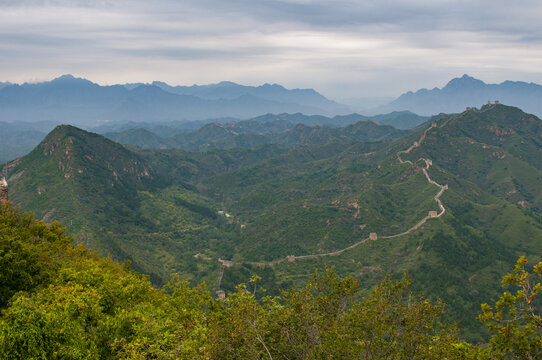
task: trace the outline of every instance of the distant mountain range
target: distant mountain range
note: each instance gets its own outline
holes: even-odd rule
[[[212,149],[251,148],[265,144],[277,144],[285,146],[314,145],[322,145],[332,143],[350,143],[362,141],[385,141],[394,139],[404,136],[407,132],[388,125],[381,125],[371,120],[363,120],[341,127],[315,125],[311,126],[303,124],[290,122],[287,118],[296,118],[296,116],[285,114],[282,118],[270,117],[270,121],[264,121],[266,117],[232,123],[210,123],[195,131],[180,133],[167,138],[163,138],[143,128],[129,129],[121,132],[103,134],[108,138],[119,143],[135,145],[144,148],[176,148],[187,150],[198,151]],[[355,118],[350,116],[349,120]]]
[[[506,81],[500,84],[488,84],[467,75],[451,80],[444,88],[424,89],[406,93],[393,101],[369,112],[382,115],[366,116],[352,113],[348,107],[328,99],[312,89],[287,89],[280,85],[244,86],[229,81],[210,85],[173,86],[157,81],[150,84],[138,83],[104,86],[70,75],[64,75],[51,81],[18,85],[7,82],[0,82],[0,118],[4,139],[0,144],[0,163],[7,161],[27,153],[57,124],[71,124],[100,133],[122,133],[128,130],[128,134],[111,136],[119,141],[135,144],[151,144],[163,146],[164,142],[156,138],[168,138],[180,133],[194,132],[210,123],[224,124],[249,119],[262,123],[276,122],[270,126],[281,126],[283,130],[292,129],[296,124],[313,125],[345,126],[360,121],[373,120],[382,125],[391,125],[398,129],[409,129],[425,122],[429,117],[416,114],[460,113],[466,108],[497,100],[504,104],[517,106],[529,113],[542,116],[542,86],[532,83]],[[152,133],[148,139],[143,139],[141,132],[135,134],[134,129],[144,129]],[[244,145],[259,143],[251,140]],[[218,146],[216,142],[208,147]]]
[[[0,146],[0,164],[26,154],[31,151],[34,147],[42,141],[48,132],[50,132],[57,124],[44,122],[34,123],[18,122],[16,123],[0,122],[1,135]]]
[[[224,81],[217,84],[207,85],[179,86],[171,86],[163,82],[156,81],[151,84],[160,88],[165,91],[180,95],[184,95],[195,96],[202,99],[211,100],[216,100],[227,99],[231,100],[245,96],[250,96],[271,101],[290,104],[293,103],[311,107],[343,112],[346,107],[326,98],[322,95],[312,89],[296,89],[288,90],[282,86],[277,84],[266,84],[257,87],[240,85],[233,82]]]
[[[516,106],[529,113],[542,117],[542,85],[517,81],[506,81],[499,84],[487,84],[466,74],[461,77],[452,79],[444,88],[422,89],[415,92],[409,91],[387,105],[377,108],[375,112],[387,112],[395,110],[409,110],[418,114],[429,115],[443,113],[457,113],[462,111],[466,108],[497,100],[504,104]]]
[[[151,124],[134,124],[129,128],[122,128],[118,131],[101,131],[108,138],[119,143],[133,145],[144,148],[176,148],[195,151],[211,149],[226,149],[238,147],[250,148],[264,144],[279,144],[285,146],[310,145],[332,143],[347,143],[359,141],[379,141],[395,139],[406,134],[405,130],[423,123],[429,119],[409,112],[394,112],[392,113],[369,117],[357,114],[338,116],[331,118],[320,115],[288,114],[267,114],[249,120],[226,122],[213,122],[206,124],[195,130],[187,130],[180,128],[170,127],[167,135],[163,134],[166,129],[162,127],[156,128]]]
[[[108,86],[101,86],[88,80],[68,75],[63,75],[51,81],[38,83],[12,84],[8,82],[0,82],[0,120],[5,122],[24,121],[30,122],[47,121],[73,124],[88,128],[113,122],[177,122],[200,121],[213,118],[248,119],[264,114],[301,113],[308,115],[335,116],[353,113],[350,107],[328,99],[313,89],[287,89],[277,84],[265,84],[261,86],[247,86],[229,82],[208,85],[172,86],[162,82],[124,84]],[[429,115],[443,113],[458,113],[469,107],[496,100],[504,104],[516,106],[542,117],[542,86],[533,83],[506,81],[500,84],[489,84],[464,74],[461,78],[452,79],[444,88],[422,89],[415,92],[410,91],[385,105],[367,110],[368,113],[379,114],[401,111],[408,111],[418,114]],[[382,103],[382,99],[375,99],[374,104]],[[371,101],[365,98],[364,104]]]
[[[32,84],[27,83],[20,85],[3,83],[0,87],[0,121],[51,121],[89,126],[111,121],[185,121],[224,117],[232,117],[244,119],[267,113],[300,112],[307,114],[329,114],[350,113],[348,107],[329,100],[312,89],[299,89],[289,90],[279,85],[265,85],[257,87],[244,86],[232,83],[222,83],[214,85],[185,87],[173,87],[163,83],[102,86],[81,78],[76,78],[71,75],[64,75],[51,81]]]
[[[406,130],[425,122],[429,118],[406,112],[395,112],[369,117],[357,114],[328,117],[322,115],[286,114],[267,114],[245,121],[233,118],[224,118],[185,122],[178,121],[168,122],[114,122],[91,128],[95,132],[104,134],[109,138],[121,143],[134,145],[145,148],[178,148],[190,150],[198,150],[216,148],[251,147],[266,143],[275,143],[290,146],[305,143],[325,142],[374,141],[394,138],[404,133],[396,129]],[[4,139],[0,144],[0,164],[28,153],[56,126],[55,122],[30,123],[26,122],[0,122]],[[354,133],[339,137],[339,133],[349,130],[330,129],[330,127],[346,126],[358,122],[365,122],[369,120],[374,121],[362,129],[363,125],[358,125]],[[298,132],[300,137],[285,138],[277,133],[290,130],[292,135]],[[293,128],[299,124],[317,128],[306,129],[302,132]],[[382,125],[393,125],[385,127],[375,125],[375,121]],[[321,139],[314,137],[318,133]],[[380,130],[375,133],[372,128]]]

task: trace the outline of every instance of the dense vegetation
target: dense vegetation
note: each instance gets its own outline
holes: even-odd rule
[[[488,345],[474,346],[461,341],[458,331],[440,321],[446,306],[439,302],[431,302],[411,292],[408,276],[396,281],[386,276],[367,296],[359,297],[359,281],[351,276],[341,277],[333,269],[325,268],[299,289],[286,289],[278,296],[259,299],[255,294],[260,291],[257,276],[253,276],[249,284],[240,286],[224,300],[213,300],[203,286],[191,287],[176,275],[161,290],[152,287],[147,277],[130,270],[128,264],[120,264],[104,259],[80,245],[74,247],[64,228],[55,222],[48,225],[8,206],[1,206],[0,215],[0,357],[4,359],[196,359],[274,359],[365,359],[483,359],[513,357],[535,359],[542,353],[542,329],[539,297],[542,262],[535,266],[532,274],[526,271],[526,258],[520,258],[513,273],[504,278],[503,285],[517,285],[519,289],[516,294],[505,293],[493,308],[484,303],[480,318],[494,335]]]
[[[119,261],[131,260],[133,269],[149,275],[152,283],[160,287],[168,282],[173,272],[194,286],[205,280],[208,290],[214,289],[222,269],[218,259],[232,260],[237,264],[224,270],[220,288],[228,294],[236,293],[238,283],[247,283],[255,273],[270,296],[281,295],[280,289],[301,289],[311,278],[313,269],[333,265],[338,273],[351,275],[360,281],[360,296],[367,296],[388,273],[397,281],[403,273],[411,274],[413,292],[423,292],[433,304],[440,299],[449,304],[441,320],[458,325],[464,338],[474,342],[488,340],[489,334],[476,319],[480,303],[499,299],[499,280],[522,254],[539,262],[542,237],[540,143],[540,120],[515,108],[495,106],[483,110],[431,118],[438,126],[428,131],[426,140],[403,159],[414,162],[400,164],[395,153],[407,148],[420,138],[421,131],[391,142],[333,142],[291,147],[269,144],[251,148],[189,152],[176,149],[127,149],[104,138],[72,127],[59,127],[29,155],[9,164],[7,170],[11,199],[46,221],[59,219],[88,246]],[[438,206],[433,199],[439,189],[425,179],[420,158],[433,159],[433,165],[428,171],[432,179],[449,186],[441,198],[447,209],[444,217],[429,220],[415,232],[393,239],[382,237],[406,231]],[[288,255],[320,254],[342,249],[368,237],[371,232],[377,232],[380,240],[368,242],[338,256],[306,259],[266,266],[258,263],[283,259]]]
[[[176,148],[186,150],[199,151],[213,149],[252,148],[265,144],[277,144],[290,147],[304,145],[323,145],[331,143],[345,143],[392,140],[403,136],[408,132],[404,130],[399,130],[392,126],[379,125],[373,121],[361,120],[353,123],[349,122],[364,117],[356,114],[331,119],[323,117],[330,122],[323,126],[312,124],[294,123],[290,121],[299,120],[308,122],[314,117],[307,117],[300,114],[291,115],[286,114],[276,117],[272,116],[267,120],[256,119],[223,124],[217,123],[210,123],[197,130],[189,132],[181,132],[168,137],[161,137],[144,128],[134,128],[115,133],[106,133],[105,136],[119,143],[134,145],[145,148]],[[346,126],[340,127],[342,118]]]

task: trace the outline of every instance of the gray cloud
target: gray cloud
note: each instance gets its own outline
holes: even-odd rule
[[[468,73],[489,82],[512,79],[542,82],[542,22],[537,18],[542,12],[542,3],[537,0],[518,0],[513,3],[502,0],[456,1],[400,0],[360,1],[332,0],[186,0],[182,1],[166,0],[145,1],[141,0],[27,0],[15,1],[5,0],[0,3],[0,50],[3,58],[0,80],[18,82],[34,79],[46,79],[68,72],[103,83],[161,80],[176,84],[202,83],[229,80],[251,84],[278,82],[290,87],[313,87],[331,97],[344,97],[397,95],[404,91],[421,87],[441,86],[452,77]]]

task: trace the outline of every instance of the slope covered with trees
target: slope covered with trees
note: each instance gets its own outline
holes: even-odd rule
[[[303,146],[315,146],[333,143],[349,143],[374,141],[389,141],[404,136],[407,132],[388,125],[379,125],[373,121],[365,120],[342,126],[341,122],[333,125],[333,120],[339,118],[327,119],[330,123],[322,126],[313,124],[309,125],[302,123],[295,124],[278,117],[269,121],[261,120],[249,120],[223,124],[214,122],[205,125],[197,130],[189,132],[182,132],[169,137],[160,137],[145,129],[141,128],[130,129],[115,133],[107,133],[103,135],[117,142],[145,148],[175,148],[192,151],[202,151],[212,149],[253,148],[266,144],[276,144],[288,147]],[[313,117],[302,116],[300,120],[307,120]],[[293,115],[292,120],[297,117]]]
[[[494,334],[489,345],[474,346],[460,340],[458,330],[439,321],[445,309],[445,304],[430,301],[409,291],[410,280],[406,277],[396,280],[385,278],[367,296],[359,297],[359,281],[352,277],[341,277],[329,268],[314,273],[313,279],[298,289],[287,289],[279,296],[256,299],[258,277],[253,277],[247,287],[241,284],[226,300],[213,300],[203,286],[191,287],[174,275],[168,284],[161,289],[152,287],[147,277],[130,270],[127,263],[121,265],[102,258],[80,245],[75,247],[57,222],[47,225],[4,204],[0,210],[0,356],[4,359],[38,358],[55,359],[189,359],[255,359],[270,358],[312,359],[316,358],[477,359],[503,358],[509,356],[535,359],[542,350],[539,298],[542,263],[536,265],[531,275],[525,267],[527,260],[521,257],[513,273],[505,277],[504,285],[519,285],[517,295],[505,293],[493,313],[490,305],[484,304],[480,318]]]
[[[442,299],[449,304],[445,320],[458,323],[464,337],[476,342],[489,336],[475,319],[480,302],[497,300],[499,280],[521,254],[539,262],[542,237],[542,218],[538,207],[541,181],[537,154],[540,150],[540,120],[511,107],[493,106],[480,111],[431,118],[431,126],[394,141],[344,143],[336,142],[287,148],[274,144],[266,144],[255,148],[188,152],[175,149],[150,149],[130,151],[99,136],[73,129],[77,136],[60,128],[30,155],[7,165],[12,200],[49,221],[66,209],[64,221],[86,244],[121,261],[131,260],[134,268],[150,275],[154,284],[165,284],[173,271],[194,285],[205,279],[209,289],[220,289],[231,295],[239,283],[247,283],[255,273],[269,294],[278,295],[284,288],[301,288],[311,276],[313,269],[332,264],[340,274],[350,274],[360,280],[361,294],[368,294],[387,273],[397,279],[406,271],[413,280],[413,290],[422,292],[433,302]],[[108,157],[125,157],[148,170],[149,176],[138,177],[143,171],[132,173]],[[107,194],[109,184],[121,184],[130,198],[126,209],[117,194]],[[446,211],[441,217],[433,218],[427,213],[441,210],[435,197],[438,193]],[[108,163],[110,167],[89,166],[85,155],[91,156],[97,164]],[[372,233],[378,239],[353,248]],[[233,261],[233,266],[224,269],[221,260]],[[69,178],[60,168],[70,163]],[[89,203],[76,206],[76,199],[88,199]],[[45,156],[42,149],[53,149],[53,154]],[[93,150],[92,142],[107,152]],[[55,216],[47,218],[47,214],[56,207]],[[96,187],[84,185],[94,178]],[[397,153],[411,148],[398,160]]]

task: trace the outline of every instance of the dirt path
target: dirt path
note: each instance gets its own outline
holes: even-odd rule
[[[279,259],[268,262],[237,262],[227,261],[228,266],[225,265],[224,260],[218,259],[222,264],[216,287],[217,294],[222,291],[220,287],[225,268],[236,265],[244,265],[273,266],[277,265],[283,262],[292,262],[304,259],[311,259],[330,256],[336,256],[353,249],[369,241],[376,241],[379,239],[390,239],[405,236],[417,230],[426,223],[429,219],[442,217],[446,210],[440,198],[444,192],[448,189],[448,185],[442,185],[431,179],[428,172],[429,169],[432,164],[431,160],[423,158],[418,159],[423,160],[426,165],[422,170],[424,175],[429,183],[436,186],[441,190],[433,197],[439,208],[440,212],[435,214],[431,212],[412,227],[402,233],[385,236],[379,236],[372,240],[370,236],[359,241],[345,248],[335,251],[326,253],[303,255],[298,256],[292,255]],[[400,164],[408,163],[413,165],[412,161],[402,159],[400,155],[409,153],[413,150],[420,146],[425,139],[429,131],[437,127],[437,123],[432,123],[423,133],[417,141],[406,150],[399,151],[396,155]],[[441,128],[447,124],[447,121],[441,125]]]

